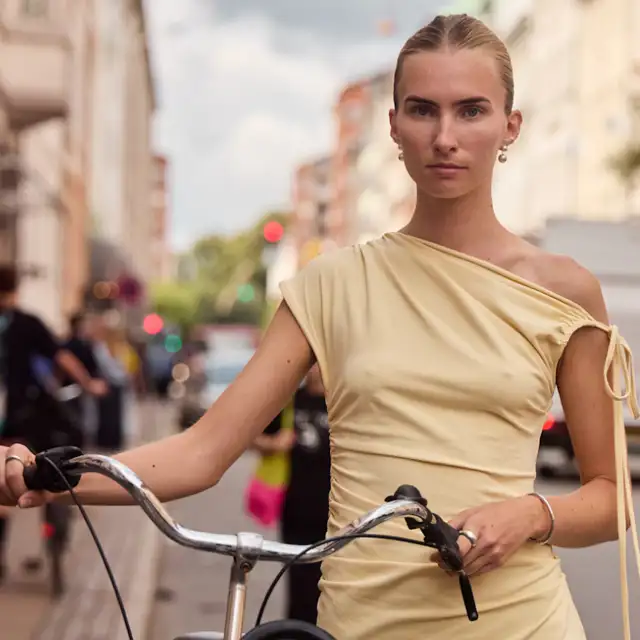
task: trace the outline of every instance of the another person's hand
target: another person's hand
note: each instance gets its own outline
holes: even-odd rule
[[[23,475],[24,468],[35,463],[35,454],[22,444],[16,444],[9,447],[0,447],[0,505],[13,506],[19,503],[20,507],[35,507],[46,503],[51,495],[47,492],[32,492],[28,490],[24,482]],[[24,504],[26,499],[30,504]]]
[[[109,389],[108,384],[104,380],[93,378],[90,382],[87,388],[88,393],[94,396],[99,397],[103,397],[108,393]]]
[[[524,496],[519,498],[493,503],[463,511],[449,521],[450,525],[461,531],[470,532],[477,540],[474,546],[465,535],[460,535],[458,542],[464,561],[464,571],[470,576],[488,572],[501,566],[521,547],[531,539],[540,539],[548,532],[551,523],[549,515],[540,500],[534,496]],[[437,552],[430,557],[444,569],[448,570]]]

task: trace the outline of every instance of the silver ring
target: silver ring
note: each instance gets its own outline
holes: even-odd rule
[[[475,535],[472,531],[466,530],[460,530],[459,532],[459,536],[462,536],[466,538],[470,543],[472,547],[472,548],[476,546],[478,540],[476,534]]]
[[[6,463],[13,460],[21,463],[23,467],[26,467],[25,463],[19,456],[15,455],[10,455],[6,457],[5,462]]]

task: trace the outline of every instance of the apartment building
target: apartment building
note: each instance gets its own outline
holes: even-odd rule
[[[408,222],[413,211],[415,200],[415,185],[407,173],[404,164],[399,158],[399,150],[391,138],[390,133],[389,111],[393,106],[393,70],[386,70],[367,79],[366,84],[368,95],[367,108],[365,112],[365,134],[362,138],[362,145],[355,169],[357,194],[353,222],[353,240],[360,243],[378,237],[386,232],[398,229]]]
[[[92,215],[93,237],[102,245],[104,260],[94,261],[92,279],[116,279],[125,272],[144,283],[153,277],[153,247],[150,239],[153,234],[152,200],[150,194],[153,183],[154,155],[151,146],[151,123],[156,104],[155,90],[149,54],[148,39],[142,0],[111,0],[107,2],[94,1],[96,19],[95,72],[92,100],[92,178],[89,193]]]
[[[171,279],[171,252],[168,242],[169,204],[168,161],[166,157],[161,155],[154,155],[153,162],[151,197],[152,232],[151,242],[152,246],[152,272],[154,281],[165,281]]]
[[[640,114],[637,110],[640,102],[640,10],[635,0],[601,0],[573,2],[559,2],[552,0],[495,0],[485,4],[485,18],[506,43],[512,55],[516,81],[516,106],[524,112],[524,124],[520,138],[510,150],[508,165],[496,168],[495,185],[496,210],[499,216],[514,231],[526,235],[541,236],[548,218],[559,215],[591,220],[619,221],[640,212],[640,197],[637,188],[621,179],[612,166],[612,160],[630,141],[640,139]]]
[[[293,221],[290,241],[296,252],[300,267],[319,254],[334,244],[331,238],[328,218],[333,199],[332,194],[332,159],[329,155],[300,165],[294,172],[292,195],[293,211]]]
[[[82,282],[85,278],[84,227],[86,212],[83,177],[85,156],[83,144],[86,131],[86,102],[87,86],[84,80],[90,58],[90,6],[67,0],[6,0],[0,6],[0,106],[2,126],[1,137],[4,156],[0,179],[0,211],[1,259],[18,265],[23,275],[20,291],[21,305],[38,311],[55,329],[63,330],[65,317],[81,298]]]

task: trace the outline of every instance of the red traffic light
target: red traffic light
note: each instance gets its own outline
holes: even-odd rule
[[[162,330],[164,326],[164,322],[162,318],[157,314],[148,314],[144,319],[143,324],[143,328],[145,332],[151,335],[155,335],[159,334]]]
[[[270,221],[264,225],[263,231],[263,235],[265,240],[270,243],[275,243],[280,241],[284,233],[284,229],[282,224],[276,221]]]

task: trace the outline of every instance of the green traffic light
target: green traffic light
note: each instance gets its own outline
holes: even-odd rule
[[[254,300],[255,294],[253,286],[249,284],[245,284],[238,287],[237,296],[239,301],[246,303],[250,302]]]
[[[177,353],[182,347],[182,340],[178,335],[170,334],[165,337],[165,348],[168,352],[173,353]]]

